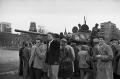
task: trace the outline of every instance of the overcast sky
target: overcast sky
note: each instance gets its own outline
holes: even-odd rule
[[[30,25],[30,22],[36,22],[37,26],[40,25],[45,26],[46,29],[52,32],[58,33],[62,31],[63,32],[66,26],[67,30],[67,31],[71,32],[72,27],[78,25],[78,23],[83,24],[83,17],[86,16],[87,24],[89,25],[90,29],[96,24],[94,23],[100,23],[110,21],[116,24],[119,29],[120,27],[120,1],[118,0],[0,0],[0,22],[10,22],[12,25],[13,30],[15,29],[28,30]]]

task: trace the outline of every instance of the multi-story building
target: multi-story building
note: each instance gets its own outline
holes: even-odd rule
[[[115,35],[117,31],[116,24],[113,23],[109,21],[110,22],[105,22],[100,24],[101,27],[100,28],[99,36],[104,36],[107,41],[110,41],[112,37],[113,38],[116,38]]]
[[[36,32],[37,32],[36,25],[36,23],[35,22],[31,22],[30,25],[29,31]]]
[[[0,32],[11,33],[11,23],[5,22],[0,22]]]

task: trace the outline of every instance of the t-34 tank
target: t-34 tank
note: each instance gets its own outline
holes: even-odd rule
[[[89,44],[91,41],[91,31],[89,29],[88,25],[86,24],[86,20],[84,18],[84,24],[79,28],[82,28],[78,30],[80,31],[76,33],[73,33],[72,36],[71,41],[81,44]]]

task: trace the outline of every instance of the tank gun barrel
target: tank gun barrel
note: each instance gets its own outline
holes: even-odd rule
[[[15,32],[19,32],[31,34],[40,35],[47,36],[47,34],[38,33],[36,32],[26,31],[15,29]]]

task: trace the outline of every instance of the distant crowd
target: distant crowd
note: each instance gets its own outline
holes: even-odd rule
[[[20,62],[19,67],[19,76],[24,78],[25,79],[74,79],[75,77],[79,79],[120,79],[120,41],[116,39],[111,39],[113,40],[109,41],[109,44],[106,43],[104,37],[96,37],[93,39],[92,46],[88,44],[79,43],[79,44],[75,42],[70,42],[65,38],[61,38],[60,40],[56,40],[52,34],[48,32],[47,37],[48,42],[46,43],[45,44],[41,38],[36,38],[36,43],[34,44],[26,42],[28,41],[23,42],[22,46],[19,51],[19,58]]]

